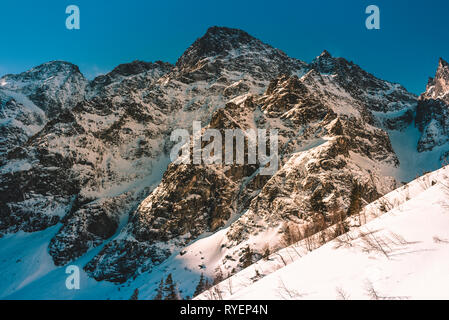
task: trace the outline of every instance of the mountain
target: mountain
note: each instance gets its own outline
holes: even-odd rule
[[[263,95],[247,94],[231,101],[214,113],[208,127],[220,130],[239,128],[243,130],[258,128],[279,128],[280,169],[273,177],[265,177],[258,174],[258,165],[228,166],[169,165],[160,185],[140,205],[131,215],[128,223],[117,238],[109,243],[86,267],[86,271],[98,280],[124,281],[140,267],[149,272],[176,251],[182,251],[185,246],[200,237],[229,225],[226,238],[221,240],[221,264],[227,273],[242,267],[239,261],[247,244],[260,249],[266,242],[257,236],[269,233],[274,235],[290,223],[306,224],[322,217],[329,219],[326,213],[335,208],[346,210],[350,207],[352,189],[357,185],[362,184],[362,198],[368,203],[399,186],[399,182],[384,173],[383,167],[397,167],[399,162],[388,137],[372,110],[411,111],[417,99],[400,86],[379,80],[344,59],[331,57],[328,52],[317,57],[303,77],[284,75],[271,81]],[[322,70],[323,64],[336,66]],[[357,83],[363,85],[357,89],[350,90]],[[273,236],[271,242],[280,240]],[[395,98],[401,102],[392,104]]]
[[[70,63],[62,61],[52,61],[38,66],[20,74],[14,75],[5,75],[0,80],[2,90],[6,90],[22,94],[29,98],[33,103],[42,109],[49,118],[53,118],[57,114],[63,109],[68,108],[83,100],[84,92],[88,82],[81,73],[78,67]]]
[[[2,111],[0,115],[1,126],[0,151],[0,160],[6,152],[25,143],[30,137],[40,131],[46,123],[64,109],[68,108],[83,100],[84,92],[88,82],[80,72],[77,66],[63,61],[53,61],[41,65],[17,75],[6,75],[0,78],[0,103]]]
[[[187,62],[179,62],[176,67],[160,62],[152,64],[137,61],[119,66],[107,75],[98,77],[81,89],[76,91],[77,103],[67,103],[70,107],[64,109],[27,141],[27,145],[7,152],[8,162],[2,169],[2,190],[0,228],[2,232],[33,231],[41,230],[59,222],[63,223],[63,227],[50,243],[50,253],[57,265],[62,265],[78,257],[114,234],[118,227],[120,219],[127,216],[154,187],[168,163],[169,137],[172,128],[189,128],[193,119],[208,121],[211,112],[224,104],[226,100],[248,91],[260,91],[273,75],[275,63],[270,61],[270,57],[289,66],[292,72],[300,72],[304,64],[280,53],[275,49],[253,38],[246,43],[248,50],[241,54],[233,52],[214,58],[211,64],[216,66],[207,79],[197,80],[193,83],[184,83],[185,79],[194,77],[200,71]],[[260,77],[256,80],[235,66],[240,57],[247,59],[247,55],[251,55],[252,63],[264,68],[257,73]],[[243,40],[235,36],[240,30],[227,29],[220,40],[238,47]],[[43,66],[24,74],[23,78],[41,79],[46,77],[49,66]],[[215,35],[217,28],[210,28],[203,38],[208,39]],[[196,49],[195,43],[183,56],[190,56]],[[8,76],[4,78],[7,83],[20,77]],[[84,92],[82,100],[77,97]],[[28,93],[31,89],[22,89]]]
[[[230,76],[244,73],[246,77],[251,77],[253,81],[258,82],[270,80],[273,76],[295,72],[301,72],[307,65],[303,62],[289,57],[283,52],[264,43],[241,30],[222,27],[210,27],[204,36],[196,40],[178,60],[176,64],[178,75],[186,75],[181,79],[187,82],[205,79],[221,74]]]
[[[432,86],[419,99],[400,85],[377,78],[346,59],[334,57],[326,50],[309,64],[293,58],[238,29],[212,27],[187,49],[174,65],[159,61],[153,63],[136,61],[119,65],[109,73],[87,82],[76,66],[62,62],[50,62],[19,75],[1,77],[0,97],[6,120],[2,121],[0,181],[0,234],[6,248],[14,248],[14,241],[20,242],[24,231],[37,238],[39,258],[31,254],[34,260],[47,261],[39,274],[4,275],[13,278],[0,296],[27,296],[42,281],[58,276],[63,265],[79,264],[91,286],[97,285],[103,297],[119,297],[116,291],[125,286],[145,286],[147,298],[151,298],[161,278],[173,272],[183,296],[192,295],[201,273],[210,278],[214,278],[217,268],[226,274],[233,274],[260,258],[267,243],[275,250],[283,247],[283,236],[290,228],[298,228],[305,232],[332,224],[336,212],[350,215],[427,170],[434,170],[441,166],[440,153],[449,150],[444,144],[435,149],[420,148],[432,123],[438,121],[442,136],[448,125],[433,104],[424,105],[423,101],[445,99],[447,64],[442,61]],[[228,129],[278,129],[279,166],[272,176],[261,175],[263,163],[223,165],[170,163],[170,152],[175,142],[169,139],[174,129],[186,129],[192,134],[192,121],[200,121],[204,129],[215,129],[222,133]],[[13,259],[28,260],[31,256],[19,257],[6,249],[4,267]],[[57,294],[49,288],[47,297]],[[82,293],[71,293],[82,298]]]

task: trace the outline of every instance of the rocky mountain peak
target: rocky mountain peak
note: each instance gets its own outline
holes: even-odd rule
[[[306,64],[299,60],[289,57],[283,52],[255,38],[242,30],[223,27],[210,27],[205,35],[195,41],[176,62],[177,72],[185,76],[183,81],[188,82],[207,79],[214,78],[222,74],[224,70],[235,72],[249,74],[254,78],[264,82],[268,82],[274,78],[281,74],[293,74],[302,73],[306,68]]]
[[[446,95],[449,91],[449,66],[448,62],[447,62],[441,58],[439,60],[439,65],[434,79],[435,85],[435,94],[438,96],[446,96]],[[449,98],[446,98],[447,102],[449,102]]]
[[[68,62],[62,61],[50,61],[19,74],[7,75],[1,78],[2,88],[25,96],[45,112],[48,117],[51,118],[57,115],[63,108],[70,108],[83,99],[85,89],[88,83],[88,81],[79,70],[78,66]]]
[[[447,95],[449,92],[449,63],[442,58],[439,59],[438,67],[436,72],[435,77],[429,79],[426,89],[426,92],[420,98],[426,100],[429,99],[439,99],[447,103],[449,102],[449,98]]]
[[[127,63],[121,64],[116,67],[110,72],[106,74],[98,76],[91,82],[90,87],[93,88],[97,88],[99,86],[106,86],[123,78],[135,76],[141,74],[152,72],[154,75],[152,78],[156,79],[166,73],[170,71],[173,67],[170,63],[159,61],[154,62],[154,63],[137,60]]]
[[[439,69],[442,68],[447,68],[449,67],[449,63],[445,61],[441,56],[439,59]]]
[[[426,91],[427,91],[431,88],[430,87],[434,85],[434,79],[433,77],[429,77],[428,80],[426,87]]]
[[[442,81],[446,83],[446,84],[449,83],[449,63],[444,60],[441,58],[440,57],[438,68],[435,76],[435,80],[437,80],[437,82]]]
[[[184,67],[187,65],[194,65],[198,61],[206,57],[212,57],[217,55],[227,53],[233,49],[239,48],[244,45],[254,42],[260,45],[262,44],[260,41],[241,30],[215,26],[208,29],[205,35],[195,41],[177,61],[176,65],[180,67]]]
[[[210,41],[214,42],[221,41],[227,41],[236,42],[247,43],[254,40],[260,41],[250,35],[246,32],[242,30],[233,28],[214,26],[207,29],[205,35],[201,39],[204,41]]]
[[[449,111],[449,64],[440,57],[435,77],[429,79],[425,92],[420,96],[417,108],[416,124],[419,129],[423,133],[418,144],[418,151],[427,151],[431,150],[435,147],[444,145],[449,141],[447,133],[447,129],[449,125],[448,115]]]
[[[321,54],[320,54],[318,58],[324,59],[328,59],[333,57],[332,56],[329,51],[328,52],[325,48]]]
[[[336,58],[332,57],[332,56],[327,50],[323,50],[323,52],[312,61],[311,66],[311,67],[319,72],[324,73],[333,73],[335,69],[336,63]]]
[[[161,61],[157,61],[154,63],[136,60],[130,63],[121,64],[119,65],[110,72],[110,75],[116,75],[128,76],[138,74],[155,68],[162,67],[170,66],[170,64],[169,63],[165,63]]]
[[[5,83],[4,87],[14,89],[15,82],[20,82],[24,83],[32,81],[34,82],[39,81],[47,81],[57,76],[69,76],[74,74],[82,78],[84,78],[77,66],[69,62],[61,61],[51,61],[42,64],[27,71],[23,72],[19,74],[8,74],[1,78]]]

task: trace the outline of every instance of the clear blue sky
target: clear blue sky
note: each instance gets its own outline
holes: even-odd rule
[[[309,62],[325,48],[335,56],[341,56],[353,61],[377,76],[392,81],[399,82],[412,92],[419,93],[424,90],[428,77],[434,74],[440,56],[449,60],[449,0],[369,0],[328,0],[324,1],[278,0],[240,0],[206,1],[184,0],[176,1],[122,0],[69,0],[0,1],[0,74],[21,72],[41,63],[52,60],[65,60],[77,64],[88,77],[109,71],[118,64],[138,59],[148,61],[163,60],[173,63],[194,40],[203,35],[209,26],[215,25],[239,28],[295,57]],[[381,12],[381,30],[368,31],[365,27],[365,8],[371,4],[379,5]],[[79,5],[81,13],[81,29],[69,31],[65,27],[65,7],[71,4]]]

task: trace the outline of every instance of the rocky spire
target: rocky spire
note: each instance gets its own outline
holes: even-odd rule
[[[282,74],[303,74],[307,66],[304,62],[287,56],[284,52],[269,45],[264,43],[250,35],[247,32],[237,29],[215,26],[208,29],[206,33],[192,44],[177,61],[175,71],[182,76],[182,81],[187,82],[209,79],[219,76],[224,69],[232,72],[245,73],[260,81],[267,82]]]
[[[448,92],[449,94],[449,63],[442,58],[440,58],[437,70],[434,78],[430,78],[426,88],[426,92],[422,95],[421,99],[440,99],[448,103],[449,101]]]
[[[449,66],[448,62],[447,62],[441,58],[439,60],[439,64],[435,77],[435,90],[438,95],[445,94],[449,93]]]

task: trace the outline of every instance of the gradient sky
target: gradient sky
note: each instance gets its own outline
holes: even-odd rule
[[[215,25],[239,28],[294,57],[309,62],[325,48],[333,55],[344,57],[355,62],[368,71],[383,79],[401,83],[409,90],[418,94],[424,90],[428,77],[435,73],[439,56],[449,60],[449,0],[429,0],[425,1],[409,0],[341,0],[313,1],[261,0],[191,1],[99,0],[49,0],[9,1],[1,0],[0,5],[0,76],[9,73],[18,73],[49,60],[65,60],[77,64],[85,75],[90,78],[109,71],[118,64],[138,59],[146,61],[164,60],[173,63],[194,40],[204,34],[208,27]],[[71,4],[79,5],[81,13],[81,30],[67,30],[65,26],[65,8]],[[365,8],[371,4],[378,5],[381,11],[381,30],[367,30],[365,26]]]

